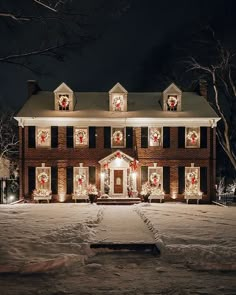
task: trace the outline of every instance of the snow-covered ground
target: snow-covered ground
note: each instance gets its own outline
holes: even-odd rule
[[[236,208],[228,208],[206,205],[167,204],[141,204],[133,206],[109,206],[105,207],[87,204],[38,204],[0,205],[0,295],[58,294],[156,294],[236,294]],[[116,230],[121,236],[121,241],[130,238],[130,242],[140,241],[140,235],[156,242],[161,251],[160,257],[147,253],[101,251],[90,249],[90,243],[99,241],[103,237],[115,238],[117,243],[117,234],[108,232]],[[144,221],[138,227],[131,226],[133,217]],[[126,231],[118,230],[125,227]]]

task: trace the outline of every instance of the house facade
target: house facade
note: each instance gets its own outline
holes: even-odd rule
[[[18,120],[20,144],[20,197],[32,194],[33,190],[47,189],[52,191],[53,199],[62,202],[71,199],[72,194],[78,193],[82,194],[89,184],[95,184],[102,194],[109,192],[110,198],[128,197],[128,191],[132,191],[137,196],[141,192],[143,184],[148,182],[158,191],[164,193],[165,200],[183,200],[186,192],[195,193],[203,193],[203,202],[209,202],[214,195],[216,150],[216,135],[215,131],[217,123],[220,119],[205,99],[206,91],[204,87],[200,87],[201,93],[183,92],[173,83],[162,92],[137,93],[129,92],[119,83],[106,92],[75,92],[64,83],[52,92],[42,91],[35,81],[28,81],[29,97],[14,119]]]

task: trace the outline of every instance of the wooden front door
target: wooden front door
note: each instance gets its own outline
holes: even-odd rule
[[[122,194],[123,192],[123,170],[114,170],[114,193],[117,194]]]

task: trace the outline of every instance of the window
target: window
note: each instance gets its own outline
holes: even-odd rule
[[[118,148],[122,148],[125,147],[125,128],[112,128],[112,147]]]
[[[86,128],[81,128],[75,127],[74,130],[74,145],[75,147],[79,147],[88,146],[88,129]]]
[[[89,183],[92,184],[96,184],[96,167],[94,166],[90,166],[89,169]]]
[[[148,181],[148,166],[141,166],[141,184],[143,184]]]
[[[70,101],[69,96],[68,94],[59,94],[58,96],[58,100],[59,110],[69,110]]]
[[[36,181],[35,174],[35,167],[28,167],[28,193],[31,194],[35,188],[35,179]]]
[[[199,148],[200,146],[200,128],[198,127],[186,127],[185,130],[185,147],[188,148]]]
[[[150,127],[149,130],[149,146],[156,146],[154,147],[161,146],[162,144],[162,132],[163,134],[162,129],[161,127]]]
[[[51,188],[52,194],[57,194],[58,192],[58,168],[56,166],[52,166],[54,167],[51,167]]]
[[[178,127],[178,148],[185,148],[185,127]]]
[[[73,192],[73,167],[67,167],[66,172],[67,177],[66,181],[68,182],[66,182],[67,186],[67,194],[72,194]]]
[[[49,127],[36,127],[36,141],[37,147],[50,147],[51,145],[51,128]]]
[[[170,146],[170,127],[163,127],[163,148],[169,148]]]
[[[200,127],[200,148],[207,148],[207,139],[208,141],[207,132],[207,127]]]
[[[169,194],[170,192],[170,167],[163,167],[163,189],[166,194]]]

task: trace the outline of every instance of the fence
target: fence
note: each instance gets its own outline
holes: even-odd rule
[[[235,193],[223,193],[221,194],[217,194],[216,197],[216,202],[226,205],[236,205],[236,195],[233,194]]]

